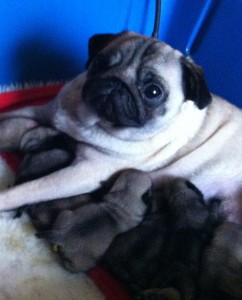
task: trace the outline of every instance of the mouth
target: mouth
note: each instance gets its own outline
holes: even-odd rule
[[[103,78],[101,79],[91,79],[87,81],[84,87],[83,92],[83,98],[86,103],[103,119],[110,122],[116,126],[141,127],[145,125],[147,119],[146,114],[142,102],[132,93],[127,85],[119,79],[115,78]]]

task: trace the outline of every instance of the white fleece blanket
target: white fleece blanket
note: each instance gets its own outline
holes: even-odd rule
[[[0,300],[63,300],[91,300],[95,299],[102,300],[104,298],[93,282],[84,274],[72,274],[66,271],[60,266],[44,241],[35,237],[35,231],[26,215],[19,218],[13,218],[13,212],[0,213]],[[2,189],[12,184],[14,180],[14,174],[4,160],[0,156],[0,188]]]

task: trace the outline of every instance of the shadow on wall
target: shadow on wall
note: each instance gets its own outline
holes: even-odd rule
[[[70,52],[65,51],[65,48],[63,48],[59,45],[54,45],[50,38],[34,37],[28,40],[24,40],[17,46],[15,54],[14,62],[17,78],[17,82],[23,83],[28,82],[44,82],[53,81],[54,77],[63,80],[67,80],[72,78],[82,71],[84,66],[85,62],[77,61],[76,57],[72,56]]]

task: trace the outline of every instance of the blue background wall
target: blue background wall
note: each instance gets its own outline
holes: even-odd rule
[[[153,28],[155,0],[104,0],[100,1],[90,0],[10,0],[0,0],[0,85],[7,85],[20,82],[33,81],[63,80],[71,78],[83,70],[87,55],[87,46],[89,37],[95,33],[112,32],[118,32],[125,29],[133,30],[149,36]],[[204,68],[209,87],[212,92],[219,94],[242,107],[241,92],[242,64],[242,36],[240,32],[242,16],[242,0],[213,0],[213,5],[193,48],[191,54],[192,58]],[[163,0],[160,33],[160,38],[184,52],[191,33],[204,5],[207,0]]]

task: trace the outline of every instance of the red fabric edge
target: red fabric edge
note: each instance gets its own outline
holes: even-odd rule
[[[61,83],[59,84],[40,87],[35,87],[22,90],[0,93],[0,112],[4,112],[22,107],[26,105],[39,105],[47,102],[56,96],[58,92],[65,83]],[[101,267],[97,266],[89,271],[88,275],[103,294],[107,300],[132,300],[128,293],[121,283],[117,279],[113,278],[110,274]],[[1,152],[1,156],[7,163],[13,171],[16,171],[19,165],[20,160],[20,156],[14,153]]]
[[[128,293],[121,283],[100,266],[97,266],[89,271],[88,274],[91,279],[95,282],[95,284],[106,298],[106,300],[132,300]]]
[[[35,105],[42,104],[54,98],[60,89],[64,84],[65,83],[60,83],[58,84],[40,87],[35,87],[22,90],[13,91],[9,92],[5,92],[0,94],[0,111],[3,112],[15,109],[22,107],[26,105]]]
[[[0,155],[6,162],[8,166],[12,169],[12,171],[16,172],[17,168],[18,169],[20,162],[21,158],[20,155],[19,155],[15,153],[1,152]]]

